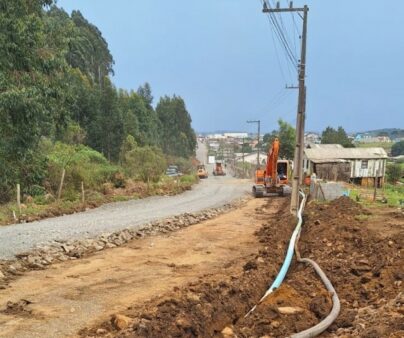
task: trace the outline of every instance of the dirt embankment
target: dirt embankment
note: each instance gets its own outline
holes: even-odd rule
[[[383,217],[384,224],[376,224],[382,220],[378,216],[379,211],[375,210],[374,215],[349,199],[341,198],[328,205],[310,205],[306,208],[304,226],[299,245],[302,256],[312,258],[320,265],[335,287],[341,302],[341,313],[333,325],[321,336],[328,337],[336,336],[353,337],[402,337],[404,333],[402,282],[404,269],[401,254],[404,238],[403,234],[404,226],[402,214],[393,212]],[[326,317],[331,308],[331,298],[320,283],[312,268],[295,263],[284,284],[250,317],[237,322],[235,331],[239,337],[258,336],[283,337],[310,327]],[[299,311],[292,315],[280,315],[278,309],[285,306],[299,307]],[[393,226],[387,234],[385,228],[388,223]]]
[[[284,284],[276,291],[248,317],[244,318],[249,309],[258,301],[274,278],[282,262],[287,244],[295,222],[286,211],[288,201],[284,200],[284,210],[271,217],[256,234],[258,254],[249,256],[229,264],[220,274],[208,275],[182,288],[175,288],[165,296],[156,298],[147,304],[132,306],[125,314],[130,318],[130,326],[123,330],[116,332],[116,326],[108,322],[97,328],[82,331],[82,336],[153,337],[285,337],[316,324],[327,315],[331,307],[331,298],[311,268],[294,262]],[[306,208],[304,228],[300,242],[300,249],[303,257],[310,257],[318,262],[334,285],[341,301],[341,312],[335,323],[324,333],[323,337],[402,337],[404,333],[402,282],[404,269],[402,257],[404,221],[401,212],[383,212],[383,218],[379,217],[379,210],[369,212],[347,198],[341,198],[327,205],[310,205]],[[265,207],[259,216],[265,219]]]

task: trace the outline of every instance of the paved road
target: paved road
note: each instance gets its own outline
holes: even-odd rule
[[[217,207],[243,195],[249,191],[251,183],[246,181],[236,179],[229,176],[217,177],[210,175],[208,179],[202,181],[191,190],[176,196],[160,196],[137,200],[107,204],[95,209],[80,213],[23,224],[18,224],[0,227],[0,259],[6,259],[11,258],[16,254],[57,239],[62,240],[89,238],[107,232],[111,232],[129,227],[135,228],[154,220],[187,212],[196,212],[203,209]],[[200,144],[196,155],[201,161],[206,163],[206,148]],[[213,169],[209,168],[211,174]]]

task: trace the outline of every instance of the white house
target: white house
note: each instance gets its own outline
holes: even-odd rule
[[[240,132],[231,132],[229,133],[224,133],[224,137],[229,138],[233,138],[237,139],[248,138],[248,133]]]

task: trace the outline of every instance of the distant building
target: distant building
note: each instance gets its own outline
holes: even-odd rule
[[[222,134],[210,134],[206,136],[208,137],[206,138],[211,139],[225,139],[226,137]]]
[[[388,143],[392,142],[389,136],[372,136],[368,134],[359,134],[355,136],[354,141],[358,143]]]
[[[304,137],[304,141],[306,145],[309,144],[317,144],[321,143],[321,138],[319,134],[315,133],[306,133]]]
[[[233,138],[237,139],[248,138],[248,133],[238,132],[231,132],[229,133],[224,133],[224,137],[227,138]]]
[[[339,145],[317,145],[314,147],[304,149],[304,159],[303,168],[306,175],[310,175],[315,173],[318,178],[336,181],[345,181],[372,187],[376,179],[377,186],[383,186],[386,169],[387,154],[383,148],[344,148]]]
[[[257,152],[254,153],[244,154],[244,162],[249,163],[256,165],[257,163]],[[265,165],[267,156],[266,153],[264,153],[260,152],[259,160],[261,165]],[[242,162],[243,161],[243,157],[242,154],[238,154],[237,159],[238,162]]]

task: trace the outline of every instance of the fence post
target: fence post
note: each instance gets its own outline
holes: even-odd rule
[[[65,175],[65,168],[63,168],[62,173],[60,184],[58,191],[58,200],[62,199],[61,198],[63,186]]]
[[[82,180],[81,185],[82,200],[82,203],[85,203],[85,192],[84,187],[84,183]]]
[[[19,211],[20,216],[22,212],[21,209],[21,197],[20,184],[17,184],[17,204]]]

